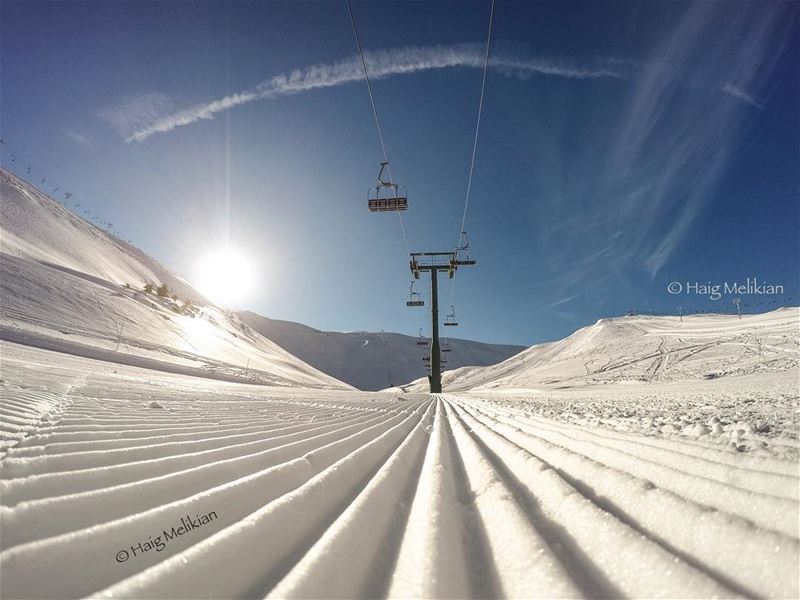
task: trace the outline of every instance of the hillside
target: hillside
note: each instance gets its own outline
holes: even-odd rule
[[[210,303],[186,281],[129,244],[87,222],[8,171],[0,169],[0,194],[3,206],[0,221],[0,296],[2,300],[0,335],[5,340],[102,360],[203,377],[279,385],[347,388],[342,383],[322,373],[293,356],[274,343],[249,329],[233,314]],[[181,299],[161,298],[142,290],[145,283],[164,283]],[[194,308],[185,306],[185,300],[193,300]]]
[[[418,346],[416,337],[393,333],[347,332],[322,331],[298,323],[267,318],[252,312],[241,312],[238,316],[248,325],[289,352],[327,374],[361,389],[374,391],[409,382],[425,375],[425,370],[422,356],[427,353],[427,347]],[[447,358],[449,367],[482,366],[495,364],[525,349],[521,346],[488,344],[474,341],[450,338],[449,342],[452,349]]]
[[[632,316],[601,320],[577,331],[563,340],[536,345],[498,364],[489,367],[455,369],[444,374],[443,381],[448,390],[473,390],[547,388],[567,388],[616,383],[621,384],[696,381],[743,375],[797,370],[800,353],[800,308],[783,308],[769,313],[743,316],[710,314],[673,317]],[[423,389],[426,381],[416,381],[412,389]]]
[[[0,595],[4,598],[251,598],[398,598],[658,598],[798,597],[798,523],[797,308],[742,318],[709,316],[674,319],[635,317],[600,321],[560,341],[535,346],[491,367],[464,367],[449,373],[445,383],[470,393],[371,393],[354,390],[289,354],[277,344],[296,344],[310,359],[361,378],[371,368],[382,380],[381,356],[399,376],[404,361],[417,360],[415,339],[388,334],[333,334],[248,314],[243,318],[204,302],[198,309],[142,291],[139,285],[153,276],[181,285],[181,280],[68,212],[14,177],[3,172],[0,344],[4,369],[0,381]],[[480,358],[479,345],[464,341],[463,357]]]

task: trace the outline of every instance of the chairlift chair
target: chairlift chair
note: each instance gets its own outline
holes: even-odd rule
[[[424,337],[422,333],[422,329],[420,328],[419,338],[416,343],[419,346],[428,346],[428,342],[426,338]]]
[[[454,306],[451,305],[450,312],[446,317],[443,324],[445,326],[451,327],[458,326],[458,322],[456,319],[455,313]]]
[[[368,191],[368,208],[370,212],[402,211],[407,210],[408,205],[406,188],[383,178],[384,171],[388,166],[388,162],[383,161],[379,172],[377,185]]]
[[[461,245],[454,250],[450,263],[450,267],[449,271],[455,271],[458,266],[472,266],[476,264],[475,259],[471,257],[469,250],[470,246],[466,231],[461,231],[462,239]]]
[[[424,306],[424,301],[419,293],[414,291],[414,281],[412,280],[410,287],[409,297],[406,303],[407,307],[419,307]]]

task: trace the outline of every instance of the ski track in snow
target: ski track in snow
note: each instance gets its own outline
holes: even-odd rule
[[[126,598],[543,597],[619,597],[650,598],[799,597],[798,462],[775,456],[732,452],[730,448],[549,418],[482,398],[480,394],[404,395],[259,387],[179,376],[114,365],[86,368],[86,360],[5,343],[0,430],[7,442],[0,468],[0,597],[9,598],[122,597]],[[168,540],[164,535],[185,521],[213,514],[208,521]]]

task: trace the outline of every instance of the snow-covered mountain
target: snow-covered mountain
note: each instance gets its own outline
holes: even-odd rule
[[[196,311],[138,288],[151,277],[181,283],[110,236],[81,221],[13,176],[2,174],[0,440],[0,598],[246,598],[465,597],[508,598],[579,597],[661,598],[800,597],[800,574],[797,393],[798,309],[742,318],[709,316],[674,319],[635,317],[601,321],[561,341],[534,346],[495,366],[462,368],[447,375],[451,385],[480,390],[442,395],[359,392],[304,364],[232,314],[208,304]],[[357,355],[337,347],[355,341],[374,352],[380,335],[325,333],[272,321],[272,334],[300,340],[331,365]],[[403,356],[402,345],[386,333],[378,357]],[[248,379],[280,386],[247,385]]]
[[[9,171],[0,168],[0,299],[0,337],[5,340],[93,358],[172,372],[237,381],[252,381],[266,384],[348,388],[344,384],[306,364],[246,326],[234,314],[211,304],[187,282],[136,248],[84,220]],[[147,282],[157,286],[165,282],[179,300],[142,291]]]
[[[577,331],[563,340],[536,345],[496,365],[481,368],[467,367],[444,372],[443,383],[449,390],[527,389],[541,387],[571,388],[596,384],[687,381],[769,372],[797,370],[800,357],[800,309],[793,307],[755,315],[729,315],[709,314],[675,317],[632,316],[601,320]],[[427,382],[419,379],[410,389],[423,389]]]
[[[329,375],[363,390],[378,390],[407,383],[423,376],[426,371],[421,357],[427,353],[428,348],[417,345],[418,338],[395,333],[345,332],[321,331],[299,323],[270,319],[252,312],[241,312],[238,316],[254,330],[273,341],[289,352]],[[469,366],[483,366],[495,364],[525,349],[520,346],[488,344],[474,341],[450,338],[451,352],[447,353],[448,367],[455,368]]]

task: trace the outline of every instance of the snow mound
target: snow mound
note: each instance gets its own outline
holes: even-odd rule
[[[679,317],[635,316],[605,319],[577,331],[563,340],[536,345],[494,366],[464,368],[444,373],[443,381],[449,390],[483,389],[529,389],[543,386],[568,388],[591,385],[656,383],[709,380],[762,373],[792,372],[797,374],[800,363],[800,308],[792,307],[754,315],[698,315]],[[418,380],[411,389],[422,389],[426,382]]]

